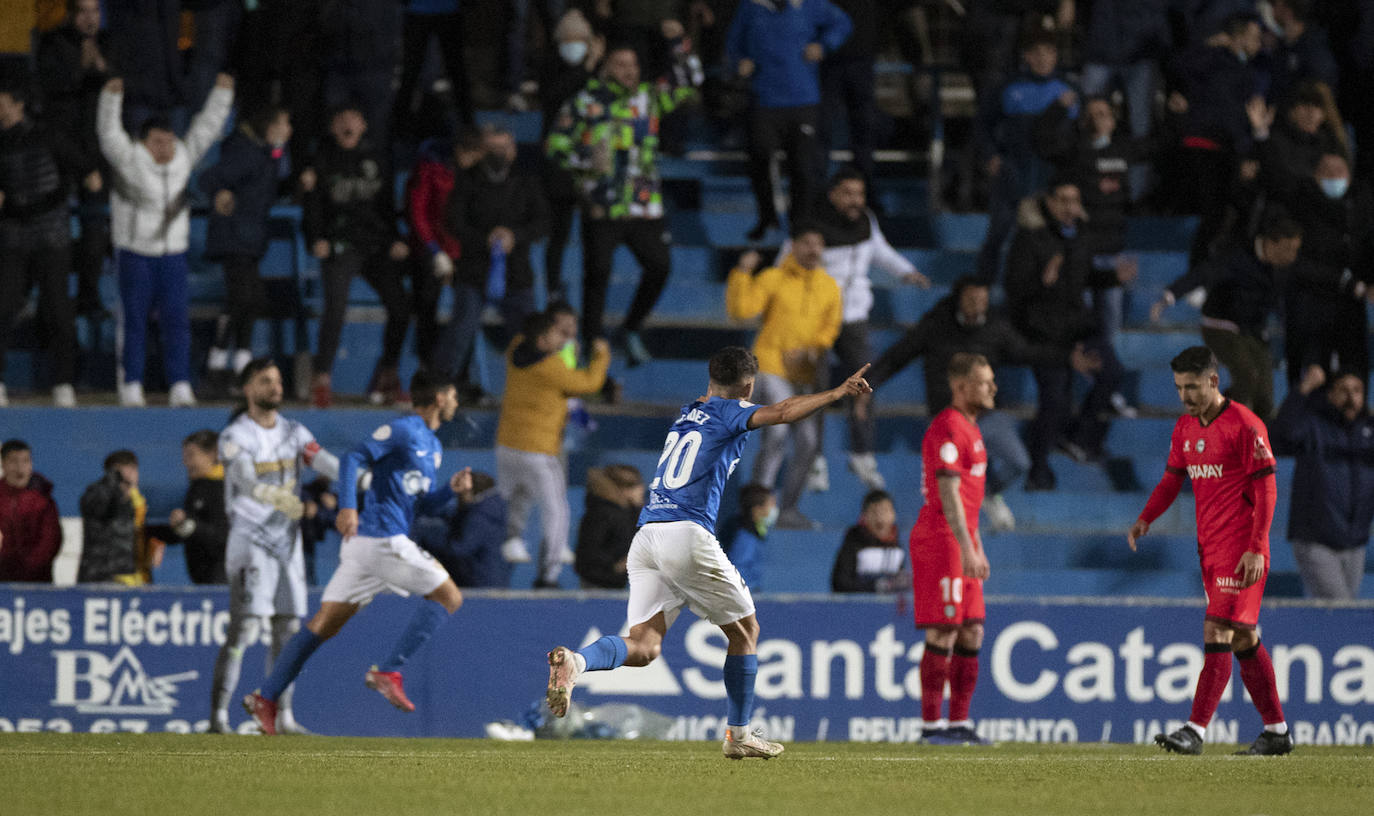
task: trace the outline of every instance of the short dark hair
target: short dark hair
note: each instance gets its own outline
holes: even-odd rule
[[[8,457],[12,453],[27,451],[32,450],[26,441],[16,438],[12,438],[5,441],[0,447],[0,458]]]
[[[551,309],[543,312],[535,312],[526,317],[521,328],[521,333],[527,342],[533,342],[552,328],[555,322],[555,316]]]
[[[157,113],[152,115],[147,118],[139,125],[138,132],[138,137],[139,141],[146,140],[152,131],[157,130],[176,133],[169,118],[164,114]]]
[[[412,406],[416,408],[425,408],[435,404],[439,394],[455,386],[452,382],[424,369],[419,369],[411,378],[409,388]]]
[[[1273,241],[1285,240],[1303,237],[1303,229],[1300,223],[1285,213],[1280,212],[1267,216],[1262,223],[1259,234],[1261,238]]]
[[[632,465],[619,463],[607,465],[602,468],[603,473],[617,488],[629,488],[644,485],[643,475]]]
[[[1045,25],[1034,25],[1028,30],[1022,33],[1019,44],[1018,53],[1024,53],[1039,45],[1047,45],[1058,49],[1058,38],[1054,29]]]
[[[549,304],[545,311],[552,317],[556,318],[562,315],[568,315],[576,317],[578,313],[567,301],[561,300],[557,300]]]
[[[861,505],[861,511],[865,511],[871,506],[880,502],[885,501],[892,502],[891,496],[887,491],[880,489],[875,489],[870,491],[863,497]]]
[[[275,104],[266,104],[257,109],[247,117],[246,123],[252,134],[260,139],[264,139],[268,128],[283,114],[289,115],[288,109],[283,106]]]
[[[758,361],[754,354],[748,349],[738,346],[729,346],[718,351],[710,359],[708,366],[710,382],[726,387],[738,385],[747,379],[751,379],[758,373]]]
[[[799,220],[791,226],[789,235],[793,240],[797,240],[803,235],[810,233],[814,233],[820,236],[824,241],[824,233],[821,227],[817,222],[805,220]]]
[[[1190,374],[1201,375],[1219,372],[1219,362],[1211,349],[1205,346],[1199,345],[1186,348],[1171,360],[1170,365],[1172,371],[1177,374]]]
[[[743,486],[740,490],[739,499],[741,516],[749,516],[753,510],[765,504],[769,497],[773,495],[772,489],[760,483],[750,483]]]
[[[1226,17],[1222,24],[1221,31],[1229,36],[1233,36],[1240,33],[1251,24],[1261,25],[1261,19],[1252,11],[1238,11]]]
[[[194,432],[185,437],[183,441],[183,447],[188,446],[193,446],[205,452],[213,454],[217,452],[218,446],[218,433],[213,430],[207,429],[202,429]]]
[[[846,165],[833,174],[830,179],[828,185],[828,190],[833,190],[841,184],[850,181],[858,181],[863,183],[867,189],[867,180],[863,173],[852,165]]]
[[[991,288],[991,284],[986,280],[973,275],[965,275],[957,279],[952,286],[952,295],[956,303],[967,289],[974,288]]]
[[[362,106],[357,100],[350,99],[328,108],[326,122],[331,123],[339,115],[346,112],[355,112],[367,122],[367,118]]]
[[[119,466],[131,465],[138,466],[139,463],[136,455],[133,451],[126,449],[120,449],[109,454],[104,460],[103,467],[107,471]]]
[[[28,104],[31,94],[28,78],[25,74],[7,75],[0,75],[0,94],[8,95],[16,102],[22,104]]]
[[[455,149],[466,151],[474,151],[482,149],[482,135],[480,131],[472,127],[464,127],[459,132],[454,142]]]
[[[1312,0],[1275,0],[1275,4],[1280,2],[1288,8],[1298,20],[1306,22],[1311,19],[1312,13]]]
[[[275,361],[272,357],[259,357],[251,360],[238,374],[238,383],[240,388],[244,387],[259,373],[270,368],[278,367]]]
[[[966,352],[956,352],[950,359],[947,365],[947,375],[950,380],[968,376],[976,368],[989,365],[987,358],[981,354]]]

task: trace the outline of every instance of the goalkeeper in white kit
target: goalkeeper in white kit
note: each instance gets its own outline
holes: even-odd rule
[[[334,481],[338,477],[339,459],[320,447],[307,427],[278,413],[284,395],[280,371],[270,357],[252,360],[239,375],[245,403],[219,437],[219,451],[225,473],[226,509],[230,526],[226,551],[226,568],[230,585],[230,618],[225,641],[217,657],[213,674],[211,732],[228,733],[228,705],[239,679],[243,650],[262,638],[262,626],[270,625],[269,672],[284,644],[295,634],[306,611],[307,587],[299,525],[304,505],[298,494],[306,467]],[[306,733],[294,720],[289,689],[278,703],[277,733]]]

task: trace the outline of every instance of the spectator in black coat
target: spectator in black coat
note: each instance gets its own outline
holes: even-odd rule
[[[1273,360],[1269,350],[1267,324],[1270,315],[1276,306],[1280,275],[1293,264],[1305,239],[1300,225],[1289,218],[1277,217],[1269,220],[1255,240],[1234,245],[1195,266],[1165,289],[1163,298],[1151,308],[1151,318],[1157,322],[1166,308],[1198,289],[1205,291],[1201,325],[1202,339],[1230,372],[1231,380],[1228,396],[1252,409],[1261,419],[1268,420],[1274,409],[1272,379]]]
[[[78,582],[116,582],[132,586],[139,586],[152,582],[151,570],[161,564],[164,543],[146,536],[146,501],[138,489],[139,469],[137,457],[131,450],[118,450],[105,457],[103,477],[87,487],[80,500],[83,529],[83,544],[77,577]]]
[[[321,14],[323,103],[328,109],[347,104],[357,106],[367,122],[376,145],[389,144],[390,122],[394,96],[392,84],[399,58],[403,24],[402,3],[371,0],[330,0],[324,4]]]
[[[1313,0],[1272,0],[1273,19],[1279,28],[1279,41],[1271,56],[1271,78],[1268,99],[1282,105],[1301,82],[1308,81],[1322,82],[1334,92],[1338,89],[1340,77],[1337,61],[1332,51],[1328,32],[1313,20]]]
[[[587,472],[586,503],[585,511],[579,526],[574,567],[584,588],[624,589],[627,585],[626,561],[632,540],[638,528],[638,517],[644,501],[645,485],[639,472],[630,465],[610,465],[603,468],[592,468]]]
[[[1260,180],[1263,188],[1275,202],[1291,208],[1296,190],[1310,181],[1322,156],[1326,154],[1336,154],[1349,158],[1350,152],[1343,124],[1330,89],[1318,83],[1302,83],[1296,87],[1283,109],[1283,115],[1274,123],[1274,109],[1263,109],[1258,105],[1251,106],[1253,132],[1258,143],[1257,155],[1260,161]]]
[[[1082,90],[1087,96],[1107,98],[1118,86],[1124,95],[1130,134],[1134,140],[1143,140],[1149,135],[1161,64],[1172,44],[1167,15],[1168,0],[1091,0],[1086,15],[1083,61]],[[1131,173],[1130,193],[1133,200],[1137,200],[1146,193],[1147,167],[1139,164]]]
[[[1367,181],[1353,179],[1348,161],[1341,154],[1322,155],[1313,174],[1294,190],[1288,208],[1304,231],[1302,251],[1289,277],[1285,298],[1286,357],[1290,384],[1312,363],[1365,375],[1369,370],[1367,302],[1374,301],[1374,220],[1374,192]]]
[[[204,258],[221,263],[225,286],[224,312],[219,318],[207,365],[212,380],[218,379],[223,392],[253,357],[252,338],[254,320],[267,311],[266,295],[258,267],[269,245],[268,224],[271,207],[279,198],[291,168],[286,146],[293,132],[288,111],[272,106],[250,116],[223,144],[217,162],[199,178],[200,189],[211,199],[213,208],[208,219]],[[231,367],[229,349],[236,348]]]
[[[73,179],[84,177],[86,187],[98,189],[103,180],[69,138],[37,124],[27,114],[27,91],[22,80],[0,86],[0,406],[8,404],[4,380],[4,359],[15,319],[35,286],[39,291],[39,318],[48,330],[48,352],[52,362],[53,399],[59,407],[74,407],[76,336],[67,278],[71,267],[68,201]]]
[[[182,460],[187,472],[189,486],[181,507],[172,510],[168,519],[170,541],[184,543],[187,569],[191,581],[196,584],[227,584],[225,559],[228,525],[225,507],[224,468],[218,462],[218,434],[208,429],[192,433],[182,443]]]
[[[305,193],[301,227],[312,255],[320,260],[325,300],[311,382],[311,399],[316,407],[328,407],[332,401],[331,374],[347,307],[350,283],[360,273],[381,298],[387,317],[383,335],[383,348],[367,392],[377,404],[397,400],[402,393],[397,369],[408,325],[410,305],[399,264],[409,255],[409,247],[398,235],[393,181],[382,154],[365,139],[369,124],[357,106],[346,105],[333,112],[329,135],[301,177]]]
[[[507,346],[528,315],[535,310],[530,245],[548,232],[549,213],[539,180],[516,166],[517,147],[513,133],[497,126],[483,128],[483,159],[457,177],[445,212],[447,231],[458,238],[463,250],[456,262],[454,312],[441,336],[436,356],[439,368],[452,377],[462,371],[471,352],[486,303],[500,307],[505,326],[501,346]]]
[[[847,530],[833,565],[831,579],[832,591],[846,593],[883,593],[899,591],[908,583],[909,576],[903,569],[907,550],[898,541],[895,508],[889,494],[879,489],[865,494],[858,523]]]
[[[1292,453],[1296,458],[1288,533],[1307,597],[1334,600],[1357,599],[1365,565],[1367,540],[1374,517],[1374,421],[1365,405],[1365,375],[1340,371],[1328,378],[1322,367],[1313,365],[1304,372],[1299,386],[1288,393],[1272,426],[1274,442],[1279,453]]]
[[[312,586],[318,585],[315,556],[319,545],[334,532],[338,506],[338,497],[331,481],[326,477],[320,476],[304,486],[302,491],[303,511],[300,527],[307,585]],[[359,494],[358,505],[360,510],[365,505],[366,492]]]
[[[1084,294],[1089,287],[1106,288],[1129,279],[1131,270],[1128,264],[1106,269],[1093,264],[1091,243],[1083,229],[1082,197],[1075,183],[1061,180],[1053,183],[1043,196],[1024,200],[1018,212],[1018,230],[1009,256],[1006,286],[1011,322],[1029,341],[1059,348],[1062,362],[1034,367],[1039,403],[1037,415],[1029,431],[1031,466],[1026,489],[1053,489],[1055,481],[1047,456],[1055,445],[1077,461],[1087,461],[1101,456],[1101,446],[1109,426],[1103,417],[1112,412],[1129,412],[1118,390],[1123,372],[1110,344],[1106,342],[1100,322],[1085,303]],[[1095,355],[1100,366],[1075,419],[1073,407],[1071,351],[1080,345]]]
[[[1261,45],[1260,24],[1253,15],[1239,14],[1229,17],[1221,31],[1183,51],[1170,66],[1170,84],[1177,98],[1170,97],[1175,108],[1182,110],[1179,148],[1169,176],[1175,183],[1172,199],[1181,211],[1197,213],[1202,217],[1194,236],[1189,262],[1201,262],[1222,227],[1230,191],[1238,175],[1240,159],[1250,153],[1254,142],[1245,105],[1258,94],[1258,83],[1250,61],[1259,53]]]
[[[850,34],[841,47],[827,55],[821,65],[821,110],[828,112],[820,117],[818,134],[822,160],[821,171],[826,171],[831,150],[837,147],[835,135],[838,111],[843,107],[852,155],[851,164],[862,174],[866,189],[873,190],[874,165],[873,154],[876,119],[874,60],[879,49],[878,38],[880,9],[877,0],[832,0],[833,4],[849,17],[852,27]]]
[[[961,352],[981,354],[995,367],[1005,364],[1058,366],[1067,362],[1076,370],[1086,374],[1093,370],[1095,361],[1078,347],[1067,354],[1060,346],[1032,343],[1024,338],[1001,313],[990,310],[990,287],[976,278],[967,277],[955,282],[952,294],[941,300],[875,362],[866,377],[871,384],[882,384],[916,358],[922,356],[927,412],[932,417],[949,404],[952,398],[946,373],[952,355]],[[981,413],[978,422],[988,454],[985,510],[993,530],[1012,530],[1015,521],[1001,494],[1026,475],[1031,459],[1018,431],[1016,418],[1002,410]],[[857,400],[862,411],[871,412],[872,395],[863,395]]]
[[[67,23],[42,35],[37,50],[38,75],[43,96],[44,119],[55,130],[74,141],[90,167],[100,168],[104,177],[103,159],[96,134],[96,112],[100,91],[110,76],[110,45],[108,33],[100,28],[101,10],[99,0],[72,0]],[[74,263],[79,282],[76,309],[80,315],[98,315],[105,311],[99,293],[99,277],[109,250],[108,194],[103,187],[93,191],[83,185],[78,188],[80,236],[75,245]]]

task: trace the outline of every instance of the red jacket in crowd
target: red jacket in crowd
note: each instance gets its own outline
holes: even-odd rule
[[[460,241],[445,229],[445,214],[448,201],[455,183],[455,169],[447,154],[442,153],[437,141],[422,146],[419,160],[406,189],[406,213],[413,241],[427,251],[426,257],[441,250],[455,261],[461,254]]]
[[[15,488],[0,479],[0,534],[4,535],[0,543],[0,582],[52,582],[52,564],[61,547],[62,537],[57,507],[52,495],[53,484],[40,474],[34,472],[26,488]]]

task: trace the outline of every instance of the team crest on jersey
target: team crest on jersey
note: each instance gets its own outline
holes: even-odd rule
[[[1261,461],[1273,458],[1262,436],[1256,435],[1254,445],[1254,459]]]
[[[377,441],[384,441],[390,438],[392,434],[391,426],[389,424],[378,427],[372,434],[373,439]]]
[[[1191,440],[1185,440],[1183,447],[1183,452],[1186,453],[1190,452],[1191,448]]]
[[[1205,440],[1197,440],[1196,451],[1199,453],[1203,453],[1205,449]]]
[[[983,440],[979,439],[974,442],[973,450],[976,452],[980,452],[984,450]]]
[[[956,445],[952,442],[947,442],[942,444],[939,450],[940,459],[947,464],[953,464],[958,461],[958,450]]]

